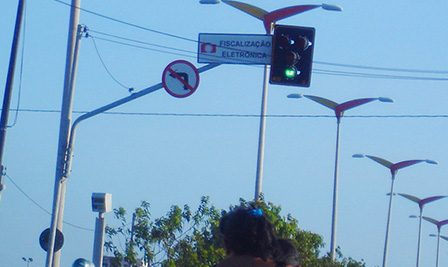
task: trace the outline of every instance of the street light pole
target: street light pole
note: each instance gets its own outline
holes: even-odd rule
[[[261,111],[260,120],[259,135],[257,159],[256,182],[255,189],[255,193],[254,200],[259,201],[261,196],[262,188],[263,171],[264,161],[265,134],[266,125],[267,104],[269,75],[270,69],[270,65],[265,65],[264,72],[262,94]],[[272,32],[272,23],[269,31]]]
[[[436,267],[440,266],[439,265],[439,254],[440,242],[440,238],[444,239],[444,240],[448,241],[448,236],[444,236],[439,234],[438,236],[439,238],[437,246],[437,257],[436,262],[437,260]]]
[[[271,34],[276,21],[320,7],[329,11],[342,11],[341,7],[334,5],[327,4],[315,5],[303,5],[286,7],[270,12],[267,11],[255,6],[237,1],[223,0],[200,0],[200,4],[217,4],[222,2],[246,13],[260,20],[262,20],[267,34]],[[255,194],[254,199],[258,202],[260,199],[262,189],[263,169],[264,163],[265,127],[267,111],[268,80],[270,69],[270,65],[265,65],[264,72],[261,109],[258,148],[256,177],[255,186]]]
[[[331,239],[330,248],[330,252],[331,260],[335,262],[336,252],[337,227],[337,219],[338,215],[337,211],[338,203],[338,184],[339,184],[338,180],[339,174],[338,176],[339,170],[339,157],[340,135],[340,128],[341,120],[339,117],[337,120],[336,149],[335,152],[334,182],[333,187],[333,195],[332,218]]]
[[[392,208],[394,191],[394,185],[396,173],[401,169],[407,167],[420,163],[424,162],[430,164],[437,164],[437,162],[429,159],[423,160],[412,160],[402,161],[395,164],[389,161],[375,156],[360,154],[354,154],[353,157],[356,158],[368,158],[384,166],[390,170],[392,177],[390,196],[386,230],[385,242],[383,254],[383,262],[382,266],[385,267],[387,266],[387,259],[389,238],[390,224],[392,212]]]
[[[386,102],[390,103],[394,101],[389,98],[382,97],[376,98],[369,98],[357,99],[349,101],[339,104],[331,100],[320,97],[308,95],[296,94],[291,94],[286,97],[296,99],[305,97],[334,111],[337,119],[336,145],[335,160],[334,176],[333,197],[332,218],[331,241],[330,253],[332,261],[335,261],[336,249],[337,223],[338,190],[338,180],[339,158],[340,132],[340,123],[345,111],[370,102],[377,100],[382,102]]]
[[[33,258],[30,258],[22,257],[22,260],[26,262],[27,263],[27,267],[31,266],[30,265],[30,262],[33,262]]]
[[[437,196],[429,197],[424,199],[420,199],[417,197],[407,194],[398,193],[398,196],[399,195],[416,203],[419,205],[420,216],[419,217],[419,229],[418,238],[417,255],[417,259],[416,266],[419,267],[420,265],[420,260],[421,240],[422,223],[423,213],[423,207],[427,204],[434,201],[447,197],[448,196]]]
[[[263,84],[262,91],[261,109],[258,146],[257,159],[256,179],[255,186],[255,194],[254,199],[259,202],[262,190],[263,169],[264,161],[265,134],[266,124],[267,104],[269,76],[270,69],[270,65],[265,65],[264,68]],[[270,21],[268,22],[264,20],[264,16],[269,13],[268,12],[260,8],[247,4],[235,1],[231,1],[223,0],[223,2],[246,13],[255,17],[263,21],[265,26],[266,34],[271,34],[275,21]],[[219,4],[219,0],[217,1]]]
[[[436,266],[437,267],[439,266],[439,253],[440,237],[448,241],[448,239],[440,234],[441,230],[441,227],[447,224],[448,224],[448,219],[442,221],[438,221],[430,217],[427,217],[423,216],[423,219],[436,225],[438,232],[437,236],[438,238],[437,247]]]

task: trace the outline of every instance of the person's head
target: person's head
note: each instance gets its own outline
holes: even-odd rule
[[[95,265],[91,262],[83,258],[80,258],[76,259],[72,265],[72,267],[95,267]]]
[[[223,216],[220,222],[220,231],[224,237],[224,243],[227,253],[227,254],[240,255],[248,255],[261,258],[264,260],[273,259],[277,242],[273,228],[271,224],[262,213],[260,209],[239,208],[232,211]]]
[[[279,266],[291,266],[296,267],[300,266],[300,257],[298,252],[291,239],[279,239],[277,240],[278,248],[278,253],[275,259],[276,264]]]

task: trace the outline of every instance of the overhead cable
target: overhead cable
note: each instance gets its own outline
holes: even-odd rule
[[[250,114],[234,114],[192,113],[171,113],[149,112],[114,112],[109,111],[100,114],[109,115],[114,115],[137,116],[166,116],[181,117],[179,116],[188,117],[229,117],[252,118],[258,118],[262,115]],[[417,114],[413,115],[409,114],[402,115],[344,115],[344,118],[448,118],[448,114]],[[335,115],[313,115],[305,114],[301,115],[289,114],[273,114],[269,115],[266,115],[266,117],[271,118],[333,118]],[[19,112],[44,113],[60,113],[60,110],[53,110],[31,109],[20,109]],[[73,113],[80,114],[85,114],[89,111],[73,111]]]
[[[40,209],[49,215],[51,215],[52,214],[33,199],[19,186],[18,185],[9,175],[5,173],[5,175],[13,184],[19,191],[35,205]],[[73,224],[66,221],[64,221],[64,223],[78,229],[89,231],[93,231],[92,232],[95,230],[87,228],[78,226]]]
[[[317,74],[331,75],[352,77],[365,78],[390,79],[413,80],[442,81],[447,81],[448,78],[404,76],[393,75],[373,74],[327,70],[321,70],[317,69],[312,71]],[[448,71],[414,69],[394,68],[382,67],[366,66],[351,64],[333,63],[329,62],[315,61],[313,63],[332,66],[363,69],[385,71],[418,73],[435,74],[448,74]],[[138,25],[108,16],[93,11],[78,7],[82,11],[96,16],[129,26],[178,39],[197,43],[199,41],[188,38]],[[97,33],[116,38],[128,41],[136,42],[161,48],[168,49],[191,54],[195,54],[198,52],[193,52],[161,45],[151,44],[144,42],[110,34],[97,32]],[[124,42],[114,41],[109,39],[96,37],[97,39],[138,48],[159,52],[196,58],[195,56],[169,52],[157,49],[153,49],[141,46],[132,45]],[[52,0],[54,1],[68,6],[72,5],[59,0]]]

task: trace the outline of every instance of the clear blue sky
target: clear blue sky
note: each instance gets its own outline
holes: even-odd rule
[[[263,192],[267,200],[282,206],[285,215],[289,213],[298,219],[300,228],[322,234],[327,245],[322,253],[329,251],[336,127],[332,111],[307,99],[286,99],[287,94],[300,93],[321,96],[339,103],[358,98],[383,96],[393,98],[394,104],[375,102],[347,111],[341,125],[338,244],[346,256],[365,260],[368,266],[380,265],[382,260],[388,201],[391,179],[387,169],[371,160],[351,158],[356,153],[375,155],[396,162],[412,159],[434,159],[439,165],[420,164],[399,171],[395,186],[396,192],[411,194],[421,198],[448,194],[448,155],[447,118],[448,56],[446,46],[448,39],[448,4],[441,1],[340,1],[330,3],[343,6],[344,12],[330,12],[318,9],[283,20],[279,24],[315,27],[316,33],[312,81],[309,89],[274,85],[269,86]],[[91,192],[111,192],[114,208],[122,206],[131,211],[143,200],[150,201],[154,218],[164,215],[172,204],[198,206],[201,196],[208,195],[214,205],[222,209],[237,203],[239,198],[252,199],[254,193],[263,70],[262,66],[224,65],[200,75],[199,89],[187,99],[177,99],[161,90],[112,110],[121,114],[100,115],[81,123],[77,132],[71,177],[67,186],[66,204],[64,232],[66,242],[63,248],[61,266],[69,266],[78,257],[92,258],[93,231],[96,213],[91,212]],[[52,205],[58,134],[69,17],[69,6],[53,0],[40,0],[27,3],[23,67],[20,95],[20,112],[10,114],[10,125],[17,118],[16,124],[8,129],[3,163],[7,168],[0,208],[0,266],[23,266],[22,257],[33,257],[33,266],[44,266],[46,254],[37,243],[40,233],[51,225],[49,212]],[[184,58],[200,68],[196,58],[198,33],[233,33],[264,34],[262,22],[228,5],[200,5],[198,1],[104,1],[92,0],[81,3],[84,9],[143,27],[136,28],[83,11],[80,22],[88,26],[104,62],[110,72],[120,83],[137,91],[161,82],[162,71],[172,61]],[[83,38],[81,48],[73,107],[75,119],[83,111],[89,111],[129,95],[128,90],[115,82],[101,64],[91,38]],[[418,213],[418,205],[397,196],[394,200],[389,252],[389,266],[412,266],[416,262],[418,220],[407,217]],[[18,1],[0,1],[0,82],[5,83]],[[434,225],[423,222],[421,266],[435,265],[436,239],[427,235],[437,232]],[[448,219],[447,199],[427,205],[424,215],[440,220]],[[270,11],[292,5],[321,3],[259,0],[246,2]],[[170,50],[113,38],[102,33],[187,51]],[[20,75],[17,71],[11,108],[18,107]],[[441,266],[448,265],[448,243],[441,239]],[[124,42],[151,49],[143,49],[102,40],[98,37]],[[146,29],[172,34],[183,39],[166,36]],[[113,214],[106,214],[107,223],[114,224]],[[442,229],[442,234],[448,235],[448,229]]]

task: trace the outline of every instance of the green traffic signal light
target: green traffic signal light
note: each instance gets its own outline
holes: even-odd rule
[[[295,78],[297,75],[297,69],[294,67],[289,67],[284,70],[284,74],[286,78],[286,79],[290,80]]]

